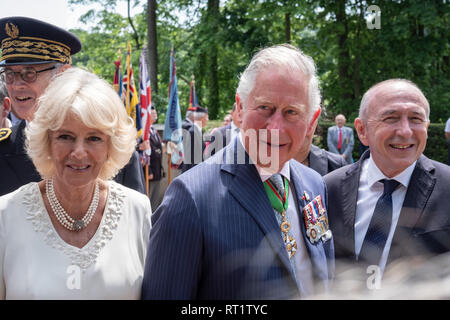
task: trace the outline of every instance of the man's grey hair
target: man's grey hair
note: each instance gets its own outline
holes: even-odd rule
[[[254,55],[248,66],[241,75],[237,91],[243,107],[245,108],[249,96],[255,85],[256,78],[259,72],[272,65],[303,74],[309,78],[308,93],[309,106],[308,115],[310,120],[314,113],[320,106],[321,98],[315,64],[312,58],[306,55],[299,49],[289,44],[282,44],[273,46],[263,49]]]
[[[425,107],[427,120],[429,120],[430,108],[429,103],[425,96],[419,87],[413,82],[409,80],[405,79],[398,78],[394,78],[380,82],[372,86],[363,96],[360,104],[358,117],[365,123],[368,119],[368,113],[369,107],[372,101],[376,89],[382,86],[395,84],[396,83],[403,83],[411,86],[418,90],[421,95],[422,95],[425,102]]]
[[[208,114],[204,112],[202,112],[194,111],[193,114],[193,119],[196,120],[200,120]]]
[[[192,121],[194,120],[194,112],[190,110],[189,110],[187,111],[186,112],[186,118]]]

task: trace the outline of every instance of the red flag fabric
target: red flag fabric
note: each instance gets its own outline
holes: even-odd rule
[[[146,48],[144,48],[141,53],[140,60],[140,72],[139,76],[140,80],[140,96],[141,116],[142,126],[144,130],[144,140],[148,140],[150,135],[151,119],[151,91],[150,80],[147,67],[145,56]]]

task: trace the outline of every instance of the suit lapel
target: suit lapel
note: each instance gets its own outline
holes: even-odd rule
[[[363,161],[368,158],[370,154],[369,152],[365,152],[359,161],[350,166],[345,175],[342,179],[341,186],[346,186],[341,188],[341,192],[342,206],[341,210],[343,218],[343,234],[350,236],[345,236],[342,240],[346,241],[345,247],[351,250],[354,259],[356,255],[355,250],[355,218],[359,184],[362,165]]]
[[[288,271],[295,283],[295,276],[290,263],[289,258],[282,239],[280,229],[276,220],[274,212],[266,193],[262,182],[255,165],[248,163],[249,159],[245,152],[245,159],[246,163],[237,165],[230,161],[230,156],[236,159],[238,152],[242,152],[243,148],[236,137],[225,149],[224,156],[227,159],[222,166],[221,169],[228,172],[235,176],[229,186],[229,191],[232,195],[240,204],[252,217],[263,232],[273,249],[276,253],[284,266]]]
[[[406,244],[405,243],[413,234],[413,232],[417,223],[424,213],[425,206],[429,197],[432,192],[436,182],[436,178],[431,173],[434,167],[429,159],[422,155],[418,160],[415,168],[411,177],[402,207],[397,225],[392,242],[388,263],[405,254],[404,249]]]
[[[332,132],[330,134],[331,142],[332,144],[337,146],[337,139],[336,134],[337,136],[336,129],[338,127],[334,126],[333,126],[328,129],[328,130]]]
[[[157,130],[152,127],[150,133],[151,133],[150,135],[150,139],[156,144],[158,144],[160,141],[159,132],[158,134]]]

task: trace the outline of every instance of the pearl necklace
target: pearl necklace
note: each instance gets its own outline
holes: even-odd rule
[[[57,219],[63,226],[69,230],[74,231],[79,231],[85,228],[91,221],[97,209],[99,201],[99,185],[97,180],[95,187],[94,195],[90,205],[85,215],[79,220],[74,219],[67,213],[58,200],[54,191],[53,182],[53,178],[46,180],[46,192],[47,198],[52,209]]]

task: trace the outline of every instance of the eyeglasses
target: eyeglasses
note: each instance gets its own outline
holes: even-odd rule
[[[15,72],[11,70],[6,70],[2,72],[0,72],[0,75],[3,74],[5,75],[5,80],[7,84],[13,84],[15,80],[15,76],[16,74],[20,75],[21,79],[27,83],[31,83],[35,82],[37,78],[37,74],[42,72],[51,70],[57,68],[54,66],[41,70],[36,71],[35,69],[31,68],[26,68],[22,70],[19,72]]]

